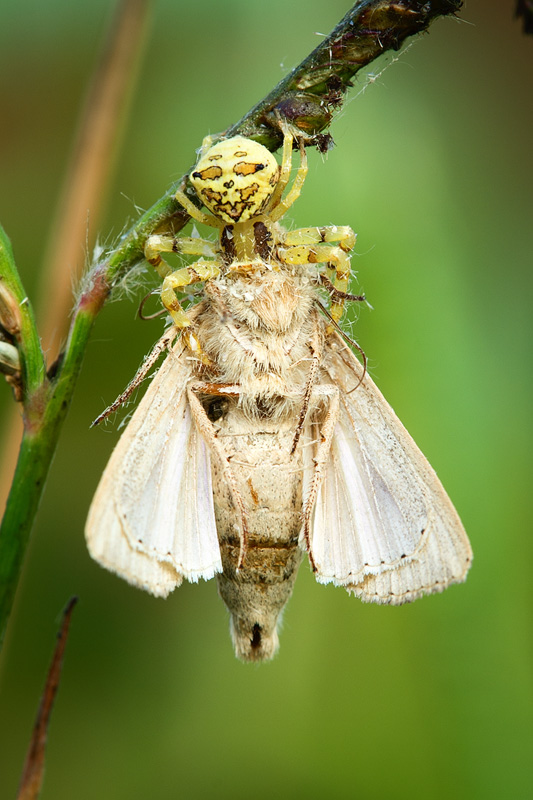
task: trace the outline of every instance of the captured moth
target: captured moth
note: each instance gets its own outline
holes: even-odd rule
[[[168,353],[111,456],[92,503],[85,530],[90,553],[99,563],[154,595],[165,596],[186,580],[217,578],[219,592],[231,614],[231,633],[237,657],[254,662],[271,658],[278,648],[278,623],[305,552],[319,583],[333,582],[367,602],[401,604],[464,580],[473,556],[463,526],[437,476],[337,330],[345,302],[358,299],[347,293],[354,234],[350,228],[333,226],[285,231],[278,222],[298,197],[307,172],[305,149],[300,141],[301,165],[288,193],[293,143],[292,131],[285,125],[281,167],[265,147],[239,136],[205,148],[189,178],[207,212],[201,211],[182,190],[175,197],[193,219],[218,229],[218,241],[155,234],[146,240],[145,255],[163,278],[161,298],[174,323],[130,386],[137,386],[162,350]],[[185,312],[177,295],[194,283],[203,283],[203,300]],[[160,254],[175,251],[199,257],[192,265],[172,271]],[[323,295],[330,296],[329,312],[323,307]]]

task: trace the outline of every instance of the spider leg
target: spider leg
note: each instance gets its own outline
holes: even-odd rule
[[[169,313],[175,325],[180,328],[191,326],[191,322],[187,314],[183,309],[176,296],[176,291],[194,283],[207,281],[220,275],[222,265],[216,261],[206,261],[201,259],[195,263],[172,272],[164,278],[161,291],[161,299],[162,303]]]
[[[175,194],[175,200],[184,208],[188,215],[196,221],[211,227],[220,229],[224,227],[226,223],[222,220],[211,214],[206,213],[202,211],[190,200],[182,189],[178,189]]]
[[[270,203],[271,210],[279,206],[284,191],[289,181],[292,165],[292,161],[293,135],[287,126],[282,126],[284,135],[281,167],[278,182],[273,193]]]
[[[328,276],[339,293],[334,299],[330,311],[334,321],[338,322],[342,316],[344,308],[345,300],[341,295],[347,293],[351,271],[349,252],[354,247],[356,236],[352,229],[347,226],[329,226],[327,227],[303,228],[284,234],[282,246],[278,248],[278,256],[283,263],[291,265],[314,263],[327,265]]]
[[[212,147],[216,140],[220,139],[220,134],[208,134],[203,138],[201,147],[199,152],[199,156],[198,160],[200,160],[211,147]]]
[[[145,250],[145,258],[153,265],[160,275],[164,278],[161,291],[161,300],[163,305],[169,313],[175,325],[179,328],[189,327],[191,323],[189,318],[176,297],[176,291],[194,283],[207,281],[220,275],[222,265],[216,257],[209,261],[201,258],[193,264],[173,271],[160,255],[163,252],[215,256],[215,250],[213,244],[204,240],[190,237],[176,238],[170,236],[154,235],[146,239]]]
[[[296,176],[292,186],[285,199],[279,202],[268,214],[272,222],[278,221],[288,210],[299,197],[308,172],[308,165],[306,151],[302,140],[300,140],[300,165]],[[289,153],[292,149],[292,135],[285,131],[284,148],[284,160],[285,162],[286,149]],[[283,165],[280,179],[280,183],[283,179]],[[290,169],[290,161],[289,163],[289,171]]]
[[[174,270],[161,258],[161,253],[178,253],[203,256],[210,258],[216,258],[217,254],[217,250],[214,244],[210,241],[194,237],[182,237],[178,238],[167,235],[150,235],[145,242],[144,252],[146,260],[153,266],[161,277],[164,278]]]

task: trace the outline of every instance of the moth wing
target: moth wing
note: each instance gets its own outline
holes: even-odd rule
[[[153,380],[117,445],[104,472],[91,506],[86,526],[87,545],[93,558],[131,583],[159,596],[165,596],[186,578],[191,581],[212,578],[222,567],[214,514],[209,451],[192,418],[186,391],[191,372],[179,342],[169,354]]]
[[[434,471],[368,375],[357,387],[363,369],[353,354],[338,337],[334,337],[326,352],[326,368],[332,381],[340,390],[340,411],[323,480],[318,490],[310,531],[310,549],[318,580],[344,586],[366,602],[399,604],[413,600],[424,594],[443,590],[450,584],[464,580],[472,559],[470,544],[458,515]]]

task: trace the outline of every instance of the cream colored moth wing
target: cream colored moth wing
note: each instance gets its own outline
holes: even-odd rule
[[[165,596],[182,582],[183,577],[191,581],[209,579],[222,570],[220,551],[215,522],[208,448],[192,419],[186,392],[190,371],[182,346],[178,341],[157,373],[117,445],[104,472],[92,503],[86,526],[87,545],[93,558],[131,583],[158,596]]]
[[[340,391],[340,409],[324,478],[318,491],[310,533],[310,547],[318,581],[342,585],[366,602],[399,604],[413,600],[424,594],[441,591],[450,584],[464,580],[472,559],[471,548],[460,519],[436,474],[368,375],[358,387],[362,366],[338,336],[334,336],[326,349],[325,368]]]

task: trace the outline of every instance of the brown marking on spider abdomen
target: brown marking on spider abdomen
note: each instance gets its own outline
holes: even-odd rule
[[[237,190],[243,202],[248,202],[257,192],[260,186],[256,183],[253,183],[248,186]]]
[[[236,259],[236,251],[233,230],[233,225],[226,225],[221,234],[220,241],[223,255],[223,259],[226,264],[230,264]]]
[[[210,204],[216,209],[222,200],[222,193],[211,188],[204,188],[200,190],[200,194],[203,200]]]
[[[254,227],[255,249],[257,254],[266,262],[270,261],[272,249],[271,243],[273,238],[271,233],[263,221],[259,221],[254,223],[253,229]]]

